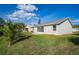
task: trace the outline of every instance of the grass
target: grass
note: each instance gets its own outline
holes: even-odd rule
[[[62,54],[67,55],[79,55],[79,43],[78,45],[79,41],[79,36],[76,32],[76,34],[61,35],[57,36],[53,35],[32,35],[27,39],[20,41],[8,48],[8,42],[7,38],[3,36],[1,37],[0,38],[0,54],[5,55],[3,54],[8,55],[64,55]],[[25,32],[24,34],[26,34]],[[76,43],[78,44],[75,44]]]

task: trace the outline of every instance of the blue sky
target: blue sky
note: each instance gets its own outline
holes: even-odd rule
[[[37,23],[38,22],[38,15],[39,15],[39,17],[40,17],[41,21],[43,23],[43,22],[51,22],[51,21],[55,21],[55,20],[62,19],[62,18],[70,17],[72,22],[73,22],[73,24],[79,24],[79,5],[78,4],[34,4],[33,6],[35,6],[35,8],[37,8],[39,10],[33,9],[32,11],[29,11],[29,13],[31,13],[32,14],[32,16],[34,15],[37,15],[28,20],[23,20],[22,18],[20,22],[28,23],[27,24],[34,23],[36,22]],[[17,8],[18,5],[15,4],[0,4],[0,17],[4,18],[4,19],[8,19],[8,15],[10,15],[13,14],[14,12],[22,9],[23,10],[22,8]],[[34,17],[37,17],[37,18],[34,18]],[[19,20],[17,20],[19,22]],[[23,7],[23,6],[20,6]],[[26,7],[27,7],[27,6]],[[26,8],[27,9],[27,8]],[[32,9],[32,8],[31,8]]]

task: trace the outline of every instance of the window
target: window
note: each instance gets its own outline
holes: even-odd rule
[[[42,26],[40,27],[38,27],[37,30],[39,32],[44,32],[44,27]]]
[[[53,25],[53,31],[56,31],[56,25]]]
[[[25,29],[28,33],[28,28],[26,28]]]

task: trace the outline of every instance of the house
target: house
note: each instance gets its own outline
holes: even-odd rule
[[[48,23],[40,24],[35,25],[32,27],[34,35],[35,34],[53,34],[57,35],[68,34],[72,33],[72,24],[70,20],[70,18],[67,18],[59,20],[52,22]]]
[[[73,32],[75,32],[79,31],[79,28],[73,28]]]
[[[26,25],[23,31],[26,32],[32,32],[32,30],[31,25],[27,25],[27,27]]]

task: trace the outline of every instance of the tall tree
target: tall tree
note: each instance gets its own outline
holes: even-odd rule
[[[2,26],[6,23],[5,22],[3,18],[0,18],[0,26]]]
[[[39,17],[38,24],[41,24],[41,19]]]

